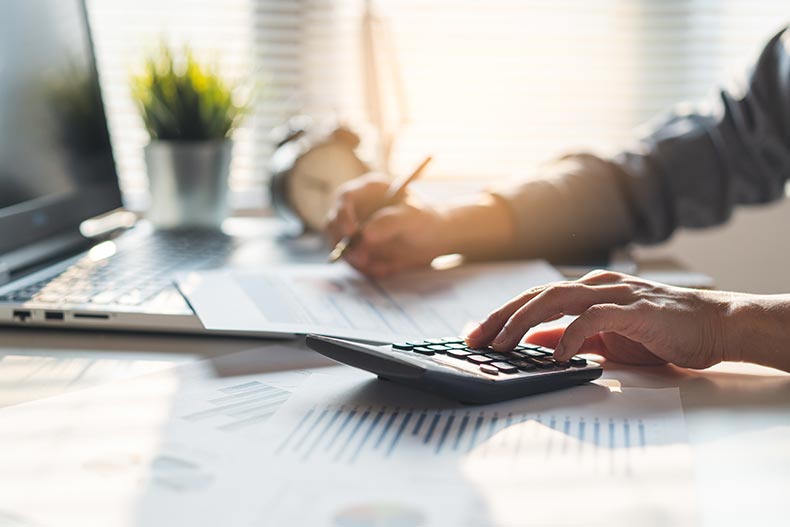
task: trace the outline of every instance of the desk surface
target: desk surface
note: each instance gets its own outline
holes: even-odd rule
[[[619,382],[623,387],[679,387],[694,453],[701,513],[704,525],[778,525],[787,523],[786,498],[790,483],[790,375],[766,368],[741,364],[723,364],[705,371],[689,371],[669,366],[632,368],[607,363],[604,378]],[[3,328],[0,342],[0,407],[14,405],[119,379],[162,370],[177,364],[228,354],[261,346],[262,340],[66,331],[39,331]],[[302,346],[301,341],[293,341],[294,346]]]

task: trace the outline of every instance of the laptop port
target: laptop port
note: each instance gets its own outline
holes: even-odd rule
[[[14,310],[13,313],[13,318],[21,322],[25,322],[29,319],[30,319],[32,315],[30,310]]]
[[[63,321],[64,319],[64,313],[61,311],[46,311],[45,314],[45,320],[52,321]]]
[[[105,320],[110,318],[109,314],[89,313],[76,313],[72,316],[76,319],[96,319]]]

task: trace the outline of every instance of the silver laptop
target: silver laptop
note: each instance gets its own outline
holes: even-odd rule
[[[4,2],[0,28],[0,324],[185,332],[203,332],[203,326],[171,282],[177,272],[220,266],[230,257],[238,242],[220,233],[199,232],[157,232],[140,225],[113,239],[86,237],[79,228],[85,221],[121,207],[121,198],[103,107],[85,8],[80,0],[15,0]],[[80,82],[80,101],[69,101],[67,82]]]

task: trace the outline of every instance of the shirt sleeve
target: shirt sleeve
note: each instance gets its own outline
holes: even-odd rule
[[[676,111],[653,124],[649,133],[636,146],[608,160],[587,154],[576,154],[560,159],[544,178],[497,190],[492,193],[508,205],[516,222],[519,246],[513,250],[520,256],[545,257],[558,261],[581,261],[606,255],[610,250],[633,242],[650,244],[666,240],[679,227],[697,228],[720,224],[728,220],[736,206],[766,203],[784,196],[785,185],[790,176],[790,29],[785,29],[769,41],[755,65],[745,85],[739,89],[720,91],[706,106],[690,111]]]

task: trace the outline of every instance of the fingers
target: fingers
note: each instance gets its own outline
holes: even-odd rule
[[[500,351],[509,350],[516,346],[529,329],[559,314],[576,315],[583,313],[591,307],[597,304],[608,303],[620,304],[627,303],[632,300],[631,288],[624,284],[617,284],[598,286],[591,286],[577,282],[567,282],[555,285],[544,290],[515,311],[503,324],[491,343],[493,348]]]
[[[623,279],[626,275],[603,270],[594,270],[575,282],[563,282],[555,284],[549,284],[531,288],[513,299],[491,314],[467,335],[467,341],[469,345],[476,346],[488,345],[496,336],[510,317],[530,300],[546,290],[560,284],[572,284],[581,283],[592,285],[617,282]],[[547,321],[553,318],[558,318],[564,313],[558,313],[553,317],[548,317],[542,321]]]
[[[382,176],[374,174],[370,174],[352,180],[344,184],[338,189],[334,204],[328,215],[327,222],[327,232],[332,243],[336,243],[343,237],[352,235],[358,228],[361,221],[368,217],[380,204],[388,189],[388,180]]]
[[[544,330],[535,331],[527,336],[526,341],[533,344],[550,348],[556,348],[565,330],[565,327],[556,327]]]
[[[638,337],[638,330],[640,323],[640,315],[633,306],[624,306],[611,303],[592,305],[567,327],[555,349],[555,359],[562,361],[566,360],[578,353],[587,339],[595,337],[601,333],[616,333],[627,338]]]
[[[518,296],[514,298],[497,310],[488,315],[486,319],[481,322],[470,332],[466,336],[466,340],[467,344],[473,347],[481,347],[487,345],[499,332],[508,319],[520,308],[526,303],[552,285],[548,285],[535,287],[527,290]]]
[[[348,199],[341,199],[334,216],[329,225],[329,231],[333,244],[338,242],[342,238],[353,235],[359,227],[359,223],[353,202]]]
[[[418,210],[412,206],[406,205],[399,205],[385,208],[375,213],[366,223],[362,232],[364,242],[368,244],[372,247],[385,244],[399,237],[410,236],[414,230],[419,228],[421,216]]]

